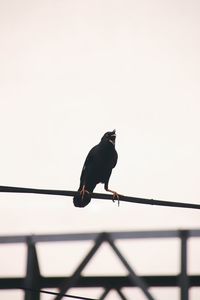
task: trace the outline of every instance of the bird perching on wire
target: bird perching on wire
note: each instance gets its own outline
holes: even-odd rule
[[[98,183],[103,183],[105,190],[111,192],[113,195],[113,202],[117,197],[119,206],[119,194],[113,190],[109,189],[108,185],[112,170],[116,165],[118,159],[118,155],[116,149],[115,150],[116,130],[105,133],[101,139],[100,143],[93,147],[89,152],[84,163],[80,179],[80,185],[77,194],[73,197],[73,202],[76,207],[84,207],[90,203],[91,199],[91,194],[95,188]]]

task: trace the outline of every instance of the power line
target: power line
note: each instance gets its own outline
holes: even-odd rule
[[[66,294],[62,294],[55,292],[43,290],[40,290],[28,288],[23,287],[25,288],[22,288],[23,290],[28,291],[34,293],[41,293],[45,294],[54,295],[58,296],[59,295],[63,297],[76,299],[83,300],[97,300],[97,299],[85,297],[73,295]]]
[[[196,209],[200,209],[200,205],[198,204],[189,203],[177,202],[161,200],[148,199],[144,198],[132,197],[128,196],[120,195],[120,201],[142,204],[150,205],[165,206],[172,207],[187,208]],[[0,186],[0,192],[5,193],[24,193],[41,194],[52,195],[63,196],[67,196],[74,197],[77,193],[76,191],[60,190],[46,189],[28,188],[20,187],[4,186]],[[113,200],[113,199],[112,195],[108,194],[97,193],[93,193],[92,192],[91,197],[95,199],[108,200]]]

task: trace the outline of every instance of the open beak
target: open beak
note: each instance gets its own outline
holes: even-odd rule
[[[114,129],[111,136],[116,137],[116,130]]]

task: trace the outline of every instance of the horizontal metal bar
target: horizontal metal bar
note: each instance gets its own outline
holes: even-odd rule
[[[24,287],[25,278],[17,278],[19,277],[12,278],[8,278],[4,277],[6,278],[0,278],[0,290],[5,289],[20,289],[23,285]]]
[[[130,280],[129,276],[88,276],[84,277],[80,276],[80,277],[76,283],[76,287],[81,287],[85,288],[92,287],[98,287],[109,288],[111,287],[115,289],[125,287],[134,287],[133,283]],[[147,276],[141,276],[142,280],[146,282],[149,287],[179,287],[179,275],[149,275]],[[0,289],[22,289],[24,286],[25,278],[19,278],[0,278]],[[64,281],[62,280],[70,279],[70,277],[41,277],[40,282],[40,288],[56,288]],[[200,275],[188,275],[189,283],[189,287],[200,287]]]
[[[28,236],[22,235],[18,235],[14,236],[13,235],[9,236],[0,236],[0,244],[18,243],[25,243],[27,239]]]
[[[187,230],[188,232],[188,237],[199,237],[200,235],[200,229],[193,229],[191,230]]]
[[[183,230],[165,230],[145,231],[132,231],[128,232],[128,231],[117,232],[113,232],[109,233],[112,237],[114,239],[138,239],[165,238],[179,238],[181,233],[181,232],[185,231],[185,229]],[[188,237],[200,237],[200,229],[193,229],[191,230],[187,230],[188,234]]]
[[[100,234],[98,233],[74,233],[70,234],[61,234],[43,235],[35,235],[32,237],[34,242],[49,242],[74,241],[94,241],[97,237]]]
[[[46,242],[79,241],[92,241],[96,239],[99,233],[81,233],[59,234],[51,234],[29,235],[22,235],[0,236],[0,243],[4,244],[5,243],[24,243],[28,240],[26,239],[31,237],[31,238],[34,243],[40,242]],[[163,238],[179,238],[182,231],[186,230],[156,230],[154,231],[126,231],[112,232],[108,232],[114,240],[121,239],[119,240],[128,239],[140,239]],[[188,231],[188,237],[200,237],[200,229],[193,229]]]
[[[0,236],[0,243],[25,243],[27,240],[27,238],[31,238],[34,243],[41,242],[53,242],[72,241],[88,241],[95,240],[98,235],[98,233],[73,233],[71,234],[52,234],[44,235],[46,234],[36,235],[28,235],[4,236]]]
[[[175,231],[169,230],[171,231],[165,230],[161,230],[159,231],[146,231],[120,232],[113,232],[109,233],[112,238],[112,239],[116,240],[117,239],[138,239],[155,238],[175,238],[179,237],[179,231],[173,230]]]

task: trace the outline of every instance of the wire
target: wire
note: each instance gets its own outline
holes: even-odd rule
[[[118,200],[122,201],[141,204],[154,205],[162,206],[177,207],[183,208],[200,209],[200,205],[199,204],[187,203],[177,202],[158,200],[141,198],[126,196],[120,195],[120,199]],[[23,193],[44,194],[53,195],[68,196],[72,197],[78,194],[76,191],[58,190],[41,189],[31,188],[16,187],[8,186],[0,186],[0,192],[5,193]],[[96,199],[113,200],[113,196],[109,194],[93,193],[92,192],[91,197]]]
[[[85,297],[72,295],[64,294],[62,294],[54,292],[44,290],[40,290],[28,288],[22,288],[23,290],[28,291],[35,293],[42,293],[44,294],[57,295],[55,296],[59,295],[63,297],[65,297],[82,300],[97,300],[97,299]]]

